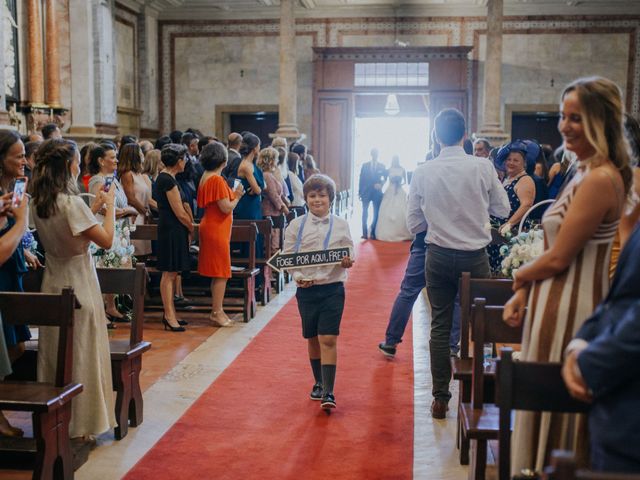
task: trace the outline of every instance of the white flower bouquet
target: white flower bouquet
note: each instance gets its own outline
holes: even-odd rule
[[[510,239],[510,243],[502,246],[499,253],[504,257],[501,264],[502,268],[502,274],[506,277],[512,278],[520,267],[541,255],[544,249],[544,238],[542,230],[536,228],[522,233]]]
[[[112,268],[128,268],[133,266],[136,260],[133,255],[134,251],[134,247],[131,243],[130,238],[130,233],[133,228],[126,223],[117,221],[115,225],[114,240],[111,248],[107,250],[99,248],[93,243],[90,244],[90,252],[97,267]]]

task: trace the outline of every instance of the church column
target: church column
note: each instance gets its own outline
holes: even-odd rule
[[[46,0],[45,4],[46,26],[45,30],[46,38],[46,70],[47,74],[46,97],[47,102],[50,107],[57,108],[61,108],[60,93],[60,68],[58,38],[58,31],[56,19],[56,10],[55,6],[56,0]],[[74,29],[76,25],[72,24]]]
[[[297,66],[295,46],[295,23],[294,0],[280,0],[281,13],[280,18],[280,69],[279,92],[279,126],[275,136],[280,136],[292,139],[298,139],[300,136],[297,125]]]
[[[497,146],[510,138],[503,130],[501,124],[501,94],[502,72],[502,46],[503,0],[488,0],[486,55],[484,70],[483,109],[483,124],[477,135],[486,138]]]
[[[72,122],[69,132],[71,136],[80,138],[84,135],[91,136],[96,134],[95,123],[94,68],[93,31],[93,6],[86,0],[69,0],[69,23],[73,26],[70,30],[71,69],[71,104]]]
[[[6,101],[4,85],[5,85],[5,69],[0,67],[0,85],[4,87],[0,91],[0,122],[1,128],[7,128],[10,123],[8,112],[6,110]],[[6,50],[5,41],[5,21],[0,21],[0,65],[5,65],[5,54]]]
[[[94,86],[95,104],[95,124],[97,132],[108,135],[118,135],[116,104],[117,100],[116,89],[116,63],[113,10],[114,6],[113,0],[93,0],[93,41],[88,45],[93,45]]]
[[[39,0],[28,0],[27,5],[27,16],[28,56],[28,77],[29,103],[33,105],[40,105],[44,104],[44,75],[43,60],[41,18],[40,4]]]

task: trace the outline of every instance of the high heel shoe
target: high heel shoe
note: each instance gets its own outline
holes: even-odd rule
[[[105,312],[105,314],[108,320],[113,323],[113,322],[122,323],[131,323],[131,321],[129,317],[128,316],[118,317],[109,313]]]
[[[169,324],[168,320],[164,317],[163,316],[162,322],[164,326],[164,330],[166,331],[167,329],[173,332],[184,332],[185,328],[182,326],[175,327]]]
[[[230,327],[234,325],[235,323],[234,321],[228,318],[227,319],[221,322],[216,319],[217,315],[215,314],[219,312],[212,312],[209,317],[209,319],[213,324],[213,326],[218,327]]]

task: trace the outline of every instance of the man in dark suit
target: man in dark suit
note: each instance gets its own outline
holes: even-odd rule
[[[233,187],[233,179],[237,177],[237,173],[241,160],[241,156],[239,152],[242,142],[242,137],[239,133],[233,132],[228,135],[228,161],[221,173],[227,179],[231,187]]]
[[[598,471],[640,473],[640,381],[640,227],[638,225],[621,253],[611,289],[606,298],[579,330],[567,347],[563,375],[568,390],[574,397],[593,404],[589,414],[592,468]]]
[[[379,210],[383,195],[382,192],[382,187],[387,177],[388,173],[384,165],[378,162],[379,151],[374,147],[371,151],[371,161],[364,163],[361,168],[359,183],[359,197],[363,204],[362,229],[363,233],[362,238],[367,238],[376,239],[375,232],[378,219]],[[373,219],[370,230],[368,230],[368,212],[370,203],[373,203]]]

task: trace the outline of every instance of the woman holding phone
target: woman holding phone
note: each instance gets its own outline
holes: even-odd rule
[[[227,150],[220,142],[214,142],[205,146],[201,152],[200,163],[205,170],[199,184],[197,202],[198,208],[205,209],[200,225],[200,249],[198,267],[199,274],[206,277],[211,277],[212,311],[209,318],[215,326],[220,327],[232,326],[233,322],[226,314],[223,309],[223,303],[227,280],[231,277],[230,243],[232,223],[232,213],[244,192],[241,182],[237,179],[234,190],[230,189],[225,180],[221,175],[221,171],[227,165]]]
[[[0,198],[0,291],[22,291],[22,275],[27,270],[21,246],[21,241],[27,227],[28,209],[26,195],[15,195],[11,192],[2,194]],[[0,318],[0,366],[0,379],[11,373],[11,364],[24,353],[24,342],[30,338],[29,329],[25,326],[15,326],[8,324],[4,324]],[[7,179],[13,176],[17,177],[24,173],[24,147],[18,135],[14,131],[0,130],[0,164],[3,186]],[[4,416],[0,411],[0,435],[5,436],[21,437],[23,433],[21,429],[11,426]],[[22,183],[23,194],[27,183]],[[12,216],[7,216],[10,211]]]
[[[46,252],[46,263],[41,290],[46,293],[60,293],[65,286],[71,286],[81,306],[74,314],[72,381],[83,384],[83,393],[73,400],[70,433],[71,438],[84,438],[100,434],[114,427],[115,421],[111,366],[108,335],[104,325],[106,321],[102,298],[95,267],[89,249],[90,242],[108,250],[113,243],[115,215],[115,184],[106,193],[99,189],[90,209],[75,192],[75,184],[80,171],[80,155],[74,142],[54,138],[44,142],[36,155],[36,166],[33,177],[32,216]],[[58,340],[57,328],[42,326],[39,330],[38,381],[54,382]],[[103,210],[104,218],[102,225],[96,218],[93,212]]]
[[[108,142],[103,142],[94,148],[91,153],[88,169],[92,176],[88,182],[89,192],[97,197],[100,192],[109,191],[112,182],[115,194],[115,211],[116,219],[122,222],[127,221],[128,217],[135,218],[138,214],[137,210],[129,205],[127,200],[127,196],[120,182],[116,177],[116,172],[118,164],[115,144]],[[108,327],[113,328],[113,322],[126,322],[128,321],[116,308],[114,295],[105,295],[106,311],[107,317],[110,322]],[[100,219],[104,211],[99,211],[99,217]]]

